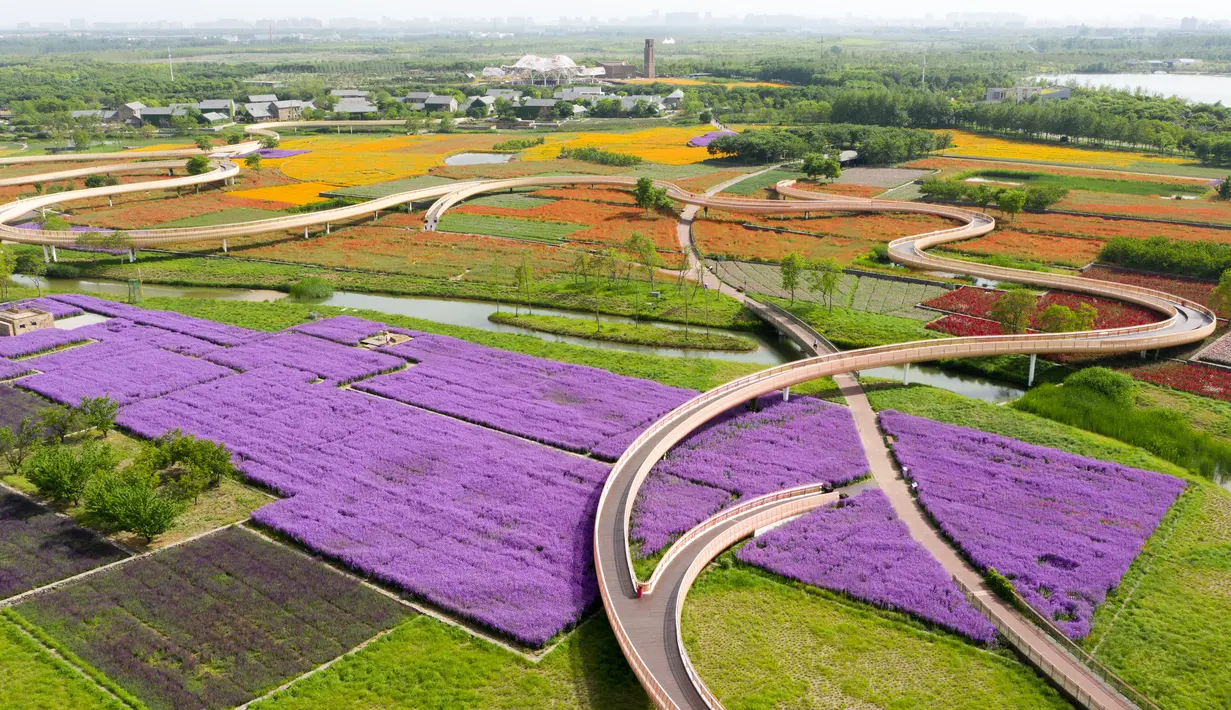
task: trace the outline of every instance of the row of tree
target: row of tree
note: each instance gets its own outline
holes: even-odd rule
[[[957,202],[968,201],[985,210],[990,205],[995,204],[998,209],[1012,217],[1024,209],[1043,211],[1064,199],[1068,195],[1069,189],[1057,186],[1028,186],[1022,189],[1010,186],[999,186],[983,182],[969,183],[958,178],[942,179],[932,178],[924,181],[920,187],[920,192],[926,199],[949,202]]]
[[[941,149],[951,143],[951,136],[921,130],[847,124],[824,124],[815,126],[745,131],[736,135],[721,136],[711,141],[707,149],[711,155],[730,156],[749,162],[766,163],[797,159],[809,154],[831,154],[843,150],[857,150],[861,162],[872,164],[890,164],[911,160]]]

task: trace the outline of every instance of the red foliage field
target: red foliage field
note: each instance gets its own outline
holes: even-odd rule
[[[1083,266],[1094,260],[1105,243],[1101,240],[1039,233],[1027,233],[1012,229],[999,229],[986,236],[954,243],[946,247],[947,251],[984,256],[1004,256],[1036,262],[1077,267]]]
[[[1216,285],[1213,281],[1150,274],[1096,265],[1084,270],[1080,275],[1081,277],[1133,285],[1149,288],[1180,296],[1207,305]]]
[[[936,331],[956,336],[980,336],[1003,335],[1002,326],[997,322],[986,319],[957,314],[949,314],[925,324],[925,328]]]
[[[676,233],[677,218],[673,213],[653,212],[647,213],[641,208],[575,200],[562,199],[529,209],[516,209],[474,204],[458,206],[454,212],[544,221],[561,222],[589,226],[584,230],[569,235],[569,241],[585,241],[609,244],[623,244],[635,231],[650,237],[658,248],[665,251],[679,251],[679,246]]]
[[[1038,299],[1036,316],[1032,325],[1037,326],[1038,315],[1050,305],[1057,304],[1076,310],[1081,303],[1089,303],[1099,312],[1096,318],[1096,328],[1107,328],[1124,327],[1160,321],[1161,315],[1141,307],[1092,296],[1063,292],[1050,292]],[[1003,291],[984,289],[972,287],[963,287],[924,302],[920,305],[979,318],[990,318],[992,308],[1003,295]]]
[[[808,191],[862,198],[871,198],[886,191],[886,188],[882,187],[847,183],[818,183],[805,180],[799,180],[794,184],[797,188]]]
[[[1137,379],[1155,384],[1231,402],[1231,370],[1190,362],[1169,361],[1125,370]]]

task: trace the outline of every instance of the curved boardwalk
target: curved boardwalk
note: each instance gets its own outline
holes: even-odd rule
[[[1202,340],[1214,331],[1214,315],[1204,306],[1175,296],[1129,285],[997,267],[928,255],[926,247],[987,234],[996,226],[989,216],[956,207],[884,200],[837,197],[803,191],[784,180],[776,189],[796,201],[759,200],[692,193],[665,182],[670,197],[687,205],[684,218],[690,219],[699,207],[758,214],[823,211],[856,212],[906,212],[941,216],[961,223],[953,228],[898,239],[888,245],[891,260],[920,270],[957,273],[1085,293],[1139,304],[1168,316],[1160,323],[1080,333],[1008,335],[921,341],[842,352],[827,352],[749,375],[692,398],[646,430],[615,464],[600,497],[595,525],[594,556],[601,596],[616,636],[637,677],[660,708],[721,707],[692,669],[679,639],[679,614],[690,584],[708,561],[757,527],[824,504],[833,496],[813,488],[793,489],[749,501],[717,515],[688,532],[667,553],[650,584],[639,584],[632,567],[628,527],[634,500],[651,467],[677,442],[718,414],[755,397],[821,377],[836,376],[858,420],[875,476],[912,532],[971,592],[977,605],[1042,668],[1088,708],[1134,708],[1044,634],[987,595],[977,574],[963,563],[920,516],[876,433],[872,411],[848,373],[865,368],[957,357],[1031,353],[1117,353],[1170,347]],[[202,228],[137,230],[128,233],[136,246],[288,230],[361,217],[395,205],[437,197],[425,218],[425,229],[433,230],[447,209],[474,195],[508,189],[560,185],[634,185],[634,177],[572,176],[465,182],[405,192],[358,205],[255,222]],[[16,229],[7,224],[48,203],[164,187],[178,187],[233,179],[239,168],[224,158],[253,147],[245,144],[214,154],[216,169],[203,175],[170,178],[161,182],[111,186],[43,196],[0,206],[0,234],[14,241],[49,245],[74,243],[74,233]],[[392,125],[400,122],[343,121],[257,125],[246,129],[254,135],[274,135],[281,126]],[[24,162],[104,159],[98,154],[90,156],[49,156]],[[701,270],[706,282],[722,288],[715,278]],[[200,151],[166,151],[176,156],[196,154]],[[812,335],[800,332],[806,350]],[[133,158],[135,154],[113,154],[105,157]]]

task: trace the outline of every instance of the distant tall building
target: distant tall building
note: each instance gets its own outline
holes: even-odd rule
[[[646,78],[656,78],[655,63],[655,39],[646,39],[644,49],[644,74]]]

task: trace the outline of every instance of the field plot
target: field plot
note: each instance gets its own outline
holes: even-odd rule
[[[1127,372],[1135,378],[1158,385],[1226,401],[1231,401],[1231,370],[1193,362],[1166,361],[1142,366],[1125,368]]]
[[[869,489],[846,501],[820,508],[764,534],[740,549],[738,559],[799,581],[846,594],[875,605],[907,613],[983,643],[993,642],[998,632],[970,603],[941,565],[921,544],[913,540],[906,525],[898,519],[886,495],[880,489]]]
[[[635,155],[647,161],[669,165],[685,165],[707,161],[713,157],[703,148],[688,146],[688,142],[696,133],[696,127],[657,126],[649,129],[622,133],[612,132],[597,132],[566,134],[550,134],[543,145],[532,147],[522,152],[522,160],[527,162],[556,160],[561,148],[566,146],[572,149],[587,147],[599,148],[608,151]]]
[[[241,704],[314,667],[336,657],[410,615],[410,609],[288,549],[233,527],[181,546],[100,573],[18,605],[15,610],[155,709],[225,708]]]
[[[282,141],[280,148],[312,151],[277,161],[277,168],[288,177],[304,182],[317,182],[342,187],[368,185],[424,175],[432,168],[443,165],[448,154],[470,150],[485,150],[505,138],[499,135],[464,134],[442,135],[433,134],[412,136],[396,135],[379,138],[361,135],[322,135],[292,138]]]
[[[196,217],[183,218],[151,226],[161,228],[197,227],[250,222],[286,216],[284,213],[267,210],[239,207],[207,213]]]
[[[1142,239],[1157,236],[1184,240],[1225,242],[1231,239],[1231,230],[1209,227],[1198,227],[1160,222],[1145,222],[1138,220],[1109,217],[1091,217],[1049,213],[1021,213],[1014,219],[1013,228],[1019,231],[1072,236],[1090,239],[1104,240],[1119,236]]]
[[[403,192],[448,184],[455,181],[446,178],[433,175],[424,175],[346,188],[336,188],[321,194],[325,197],[349,197],[370,200]]]
[[[1052,305],[1062,305],[1074,311],[1082,304],[1088,304],[1096,309],[1095,326],[1101,329],[1142,325],[1162,320],[1162,315],[1143,307],[1102,298],[1066,292],[1052,291],[1038,298],[1030,327],[1039,328],[1039,319],[1046,308]],[[941,310],[984,319],[992,318],[992,308],[1004,295],[1004,291],[972,287],[963,287],[926,301],[922,305]]]
[[[1026,601],[1075,640],[1088,636],[1093,611],[1114,589],[1185,484],[1180,479],[1051,450],[966,428],[951,426],[886,410],[879,414],[882,428],[896,439],[893,451],[911,480],[918,484],[919,502],[947,535],[982,569],[994,569],[1008,578]]]
[[[558,197],[577,194],[581,199],[555,199],[531,208],[519,206],[514,208],[468,203],[458,207],[443,216],[439,228],[449,231],[550,240],[566,240],[614,245],[622,244],[636,231],[652,239],[659,250],[678,251],[676,214],[666,212],[647,212],[631,204],[628,192],[617,190],[596,190],[592,188],[556,189],[547,194]],[[608,204],[611,200],[621,204]]]
[[[0,568],[0,600],[127,557],[127,553],[93,533],[79,526],[69,518],[56,514],[21,495],[0,491],[0,559],[5,563]]]
[[[37,418],[38,412],[45,408],[46,404],[43,400],[13,387],[8,384],[2,384],[0,388],[0,427],[8,426],[17,427],[25,417]],[[25,366],[21,365],[19,369],[29,369]]]
[[[778,262],[788,253],[795,251],[812,260],[833,258],[845,266],[870,250],[877,242],[843,237],[826,237],[751,229],[738,222],[698,219],[693,224],[693,239],[698,249],[704,254],[727,259],[772,262]]]
[[[1231,225],[1231,203],[1209,199],[1165,199],[1156,195],[1107,194],[1094,192],[1075,191],[1057,205],[1057,209],[1139,218]]]
[[[1114,168],[1140,170],[1151,167],[1155,169],[1176,168],[1190,161],[1182,158],[1124,151],[1108,151],[1006,139],[958,130],[945,130],[954,137],[954,145],[945,152],[952,156],[1065,164],[1079,167]]]
[[[721,194],[749,197],[764,197],[767,189],[772,187],[782,180],[797,180],[803,178],[804,174],[798,170],[777,168],[741,181],[724,190]]]
[[[49,710],[69,707],[75,710],[124,710],[128,707],[99,689],[93,681],[80,675],[63,660],[54,656],[44,647],[21,631],[17,625],[6,618],[0,617],[0,687],[0,710]]]
[[[1095,260],[1105,241],[1098,239],[1025,232],[1009,228],[998,229],[992,233],[978,238],[965,240],[941,247],[938,251],[979,256],[1002,256],[1034,262],[1074,267],[1081,267]]]
[[[903,615],[845,599],[836,594],[782,582],[750,569],[713,567],[701,575],[688,595],[683,614],[683,640],[696,670],[727,708],[942,708],[960,710],[1058,710],[1072,706],[1013,655],[988,651],[952,634],[930,631]]]
[[[585,225],[560,222],[534,220],[476,214],[459,209],[444,215],[438,223],[438,231],[523,239],[553,243],[558,243],[573,234],[586,229]]]
[[[664,548],[675,536],[687,530],[735,500],[744,499],[808,483],[842,484],[867,474],[868,468],[849,409],[808,397],[799,397],[786,402],[771,395],[759,399],[757,409],[734,408],[679,442],[655,467],[635,501],[631,537],[639,543],[641,555],[650,555]]]

